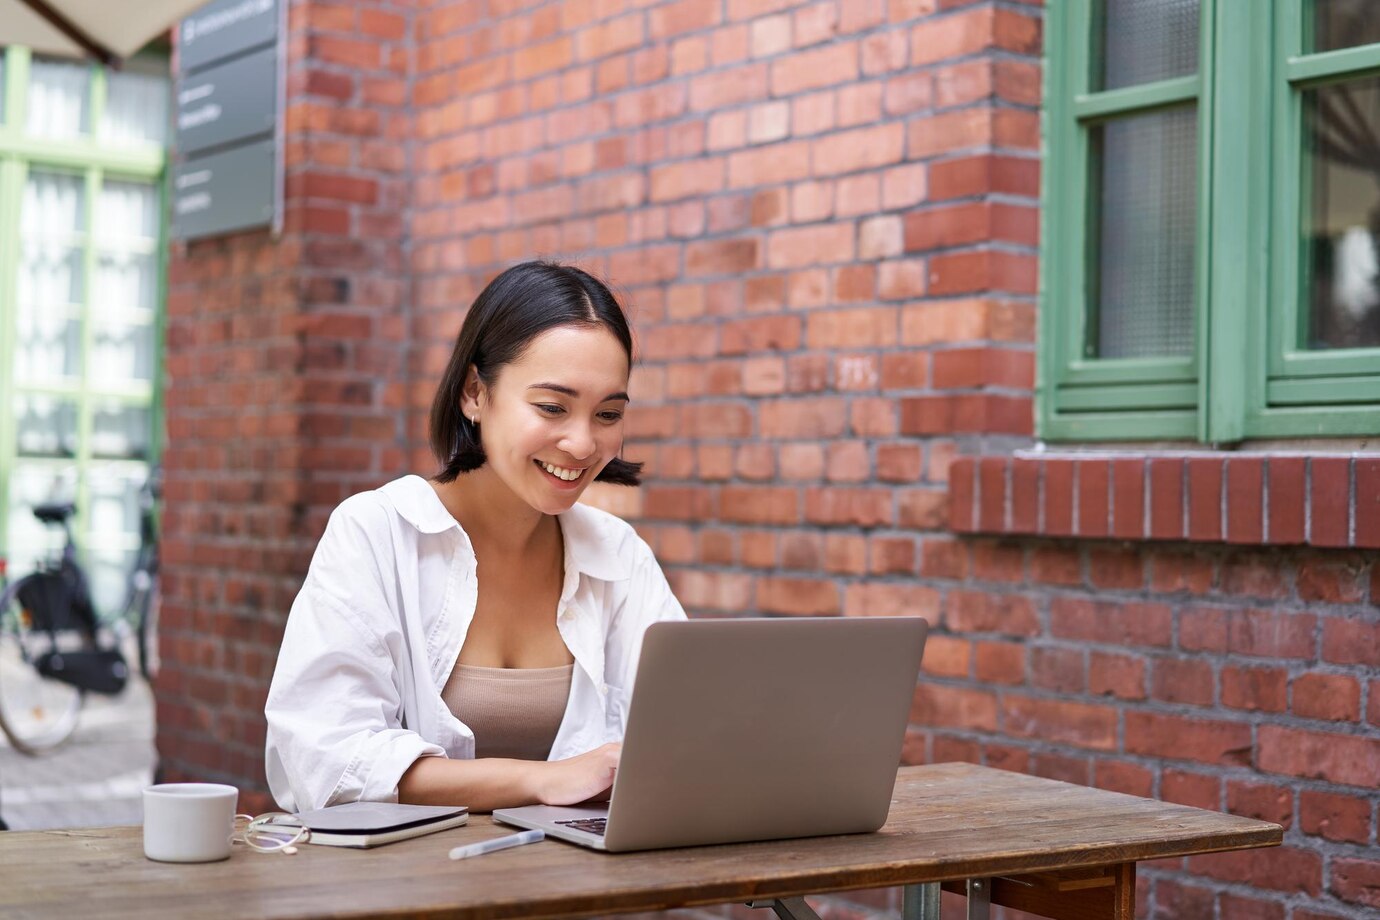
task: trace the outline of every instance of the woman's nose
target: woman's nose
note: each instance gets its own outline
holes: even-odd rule
[[[577,460],[584,460],[592,454],[595,448],[595,441],[590,427],[587,423],[573,422],[565,431],[563,439],[559,443],[557,447]]]

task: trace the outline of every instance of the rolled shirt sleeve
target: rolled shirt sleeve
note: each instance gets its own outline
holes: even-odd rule
[[[401,619],[382,575],[393,567],[388,548],[370,540],[366,519],[384,512],[354,498],[335,512],[315,555],[306,581],[291,609],[265,709],[267,721],[266,770],[271,791],[280,806],[291,812],[358,800],[396,801],[398,780],[418,757],[444,755],[444,749],[408,727],[404,703],[413,675]]]

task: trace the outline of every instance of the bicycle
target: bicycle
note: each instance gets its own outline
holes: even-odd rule
[[[70,521],[76,509],[70,502],[36,505],[32,512],[42,524],[63,528],[65,542],[59,555],[0,590],[0,729],[16,750],[33,757],[54,749],[67,740],[75,731],[86,692],[115,696],[123,690],[130,672],[119,646],[133,629],[141,674],[147,679],[157,672],[156,627],[159,600],[157,575],[159,560],[154,508],[161,492],[160,471],[155,467],[140,491],[141,543],[129,580],[129,591],[120,613],[108,621],[97,616],[92,604],[87,576],[79,564]]]

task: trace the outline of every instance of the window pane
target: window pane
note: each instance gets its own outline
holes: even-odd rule
[[[1200,0],[1102,0],[1098,5],[1100,23],[1097,32],[1101,40],[1100,52],[1094,62],[1094,89],[1108,90],[1194,74],[1198,68]]]
[[[48,462],[16,462],[9,478],[9,506],[6,544],[11,576],[21,575],[33,570],[38,561],[62,547],[61,532],[40,523],[32,514],[33,506],[47,502],[72,501],[75,495],[76,471],[71,465],[56,466]]]
[[[1090,326],[1097,332],[1088,345],[1095,356],[1107,358],[1191,355],[1194,346],[1193,314],[1195,281],[1196,187],[1196,108],[1184,107],[1110,121],[1093,129],[1093,153],[1098,192],[1097,251]]]
[[[14,401],[17,442],[17,452],[20,456],[73,458],[77,451],[77,404],[73,399],[39,394],[18,394]]]
[[[1374,0],[1312,0],[1311,21],[1313,38],[1311,50],[1316,53],[1380,42],[1380,21]]]
[[[57,139],[78,137],[89,132],[90,70],[86,64],[35,58],[31,61],[27,102],[27,130],[31,135]]]
[[[33,170],[28,175],[21,207],[21,241],[16,293],[16,327],[15,378],[17,382],[48,383],[78,377],[81,368],[80,314],[84,288],[83,269],[84,180],[79,176]]]
[[[107,71],[107,99],[99,133],[100,139],[115,146],[123,147],[153,144],[161,147],[167,145],[169,114],[169,80],[165,74],[141,72],[127,70],[118,72]]]
[[[1373,78],[1303,92],[1306,142],[1304,185],[1303,234],[1307,251],[1308,345],[1312,348],[1380,347],[1380,185],[1380,79]]]
[[[103,458],[146,459],[149,454],[151,424],[149,407],[126,405],[113,402],[97,402],[93,407],[91,449],[92,456]]]

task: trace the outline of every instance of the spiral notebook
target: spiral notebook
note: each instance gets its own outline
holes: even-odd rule
[[[368,848],[428,834],[463,825],[468,821],[468,808],[461,806],[430,806],[373,802],[354,802],[279,817],[268,823],[292,832],[304,826],[311,831],[306,843],[341,847]]]

